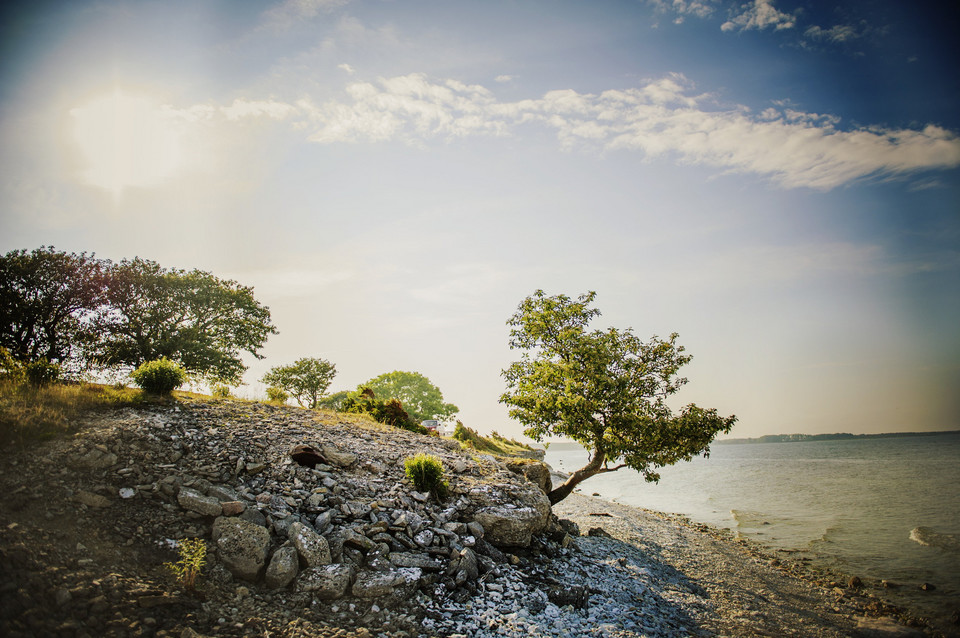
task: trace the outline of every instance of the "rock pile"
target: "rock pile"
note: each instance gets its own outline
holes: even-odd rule
[[[477,592],[479,578],[503,565],[516,564],[538,536],[551,529],[559,542],[565,535],[552,520],[549,502],[540,486],[525,478],[523,469],[511,471],[494,457],[464,453],[457,442],[420,435],[374,423],[343,423],[336,415],[230,401],[218,403],[191,402],[124,410],[97,419],[82,437],[60,444],[53,457],[66,499],[83,513],[117,518],[117,530],[130,535],[129,543],[167,544],[168,561],[177,538],[199,537],[208,541],[208,564],[203,576],[217,590],[274,591],[279,599],[318,610],[325,605],[344,610],[363,608],[385,617],[399,607],[409,626],[417,624],[416,611],[396,604],[417,597],[462,602]],[[441,458],[450,487],[450,497],[441,504],[415,490],[404,474],[404,459],[421,451]],[[537,539],[536,551],[548,546]],[[158,514],[164,523],[150,524]]]

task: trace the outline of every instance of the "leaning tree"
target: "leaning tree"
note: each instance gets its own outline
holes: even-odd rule
[[[722,417],[713,409],[704,409],[690,403],[675,413],[667,401],[688,381],[677,373],[691,358],[677,342],[677,333],[664,340],[655,336],[645,343],[633,334],[632,329],[589,329],[590,322],[601,313],[590,306],[596,295],[592,291],[573,300],[564,295],[548,296],[540,289],[524,300],[510,320],[510,348],[522,350],[521,358],[502,372],[508,386],[500,401],[510,406],[510,416],[525,425],[525,434],[538,441],[550,436],[565,436],[583,445],[591,455],[588,462],[548,495],[552,504],[561,501],[581,482],[600,473],[612,472],[627,466],[637,471],[648,481],[659,481],[659,468],[709,452],[709,445],[718,433],[730,431],[737,417]]]

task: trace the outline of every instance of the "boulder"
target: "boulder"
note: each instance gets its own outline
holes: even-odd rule
[[[417,568],[400,568],[393,570],[372,572],[368,571],[361,572],[357,577],[352,588],[353,595],[359,598],[378,598],[398,593],[402,594],[417,588],[422,572]]]
[[[293,546],[285,546],[278,549],[273,555],[267,568],[265,576],[265,582],[268,588],[281,588],[285,587],[297,576],[298,570],[298,552]]]
[[[177,498],[179,505],[187,510],[195,512],[204,516],[216,517],[222,515],[222,508],[217,498],[205,496],[199,492],[190,488],[182,487],[179,491]]]
[[[498,547],[529,547],[533,534],[537,534],[545,529],[550,519],[551,510],[549,500],[542,490],[531,485],[529,489],[515,489],[502,496],[498,503],[493,497],[498,492],[487,490],[483,493],[481,502],[494,503],[475,510],[473,520],[482,526],[485,540]]]
[[[310,568],[303,571],[297,579],[296,589],[301,592],[311,592],[318,598],[324,600],[330,600],[342,597],[353,582],[355,571],[352,566],[345,564],[332,564],[323,566]]]
[[[306,567],[316,567],[331,564],[331,553],[327,540],[316,532],[312,527],[299,522],[295,522],[289,527],[288,535],[299,556],[300,563]]]
[[[356,454],[345,452],[341,452],[332,446],[323,446],[321,451],[322,456],[325,457],[328,463],[342,468],[345,468],[355,464],[358,458]]]
[[[510,471],[523,476],[535,484],[547,495],[553,489],[550,469],[543,461],[528,460],[507,461],[506,466]]]
[[[270,534],[267,529],[244,519],[235,517],[218,517],[213,524],[212,537],[216,544],[220,560],[234,577],[253,582],[257,580],[265,567],[270,545]]]

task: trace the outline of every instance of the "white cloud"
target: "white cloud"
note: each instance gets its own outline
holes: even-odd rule
[[[705,18],[711,16],[719,0],[647,0],[659,13],[675,12],[678,16],[677,23],[681,23],[684,16],[692,16],[700,18]]]
[[[513,75],[503,74],[496,76],[495,81],[499,83],[505,83],[510,82],[515,79]]]
[[[741,5],[740,13],[721,25],[721,30],[726,31],[754,29],[761,30],[771,26],[777,30],[793,28],[797,22],[795,16],[780,11],[774,7],[773,0],[753,0],[753,2]]]
[[[355,70],[351,65],[346,63],[341,63],[343,64],[338,65],[338,68],[344,71],[348,74],[351,75],[355,74]]]
[[[761,175],[786,188],[803,187],[827,190],[865,178],[960,166],[960,141],[956,133],[933,125],[920,129],[859,128],[842,131],[837,116],[806,112],[781,103],[754,114],[745,106],[720,107],[709,94],[699,94],[685,77],[675,73],[631,89],[605,91],[597,95],[567,89],[550,91],[540,98],[501,103],[489,89],[452,80],[436,80],[419,73],[349,84],[340,99],[317,104],[305,98],[291,104],[279,101],[238,99],[228,107],[197,106],[179,111],[184,119],[221,117],[230,122],[253,117],[289,120],[299,130],[307,131],[308,140],[319,143],[367,143],[397,140],[419,147],[434,139],[450,141],[474,135],[494,136],[517,135],[526,127],[544,127],[554,131],[563,150],[631,151],[684,164],[710,165],[724,172]]]
[[[847,25],[835,25],[827,30],[815,25],[806,29],[804,33],[807,37],[817,40],[822,40],[834,43],[839,43],[846,42],[861,37],[861,35],[853,26]]]

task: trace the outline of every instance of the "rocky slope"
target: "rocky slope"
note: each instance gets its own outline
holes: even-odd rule
[[[336,415],[253,403],[181,401],[173,404],[99,414],[89,419],[79,436],[2,458],[2,552],[0,556],[0,635],[190,635],[190,631],[223,635],[294,635],[305,622],[314,636],[322,626],[416,635],[427,607],[402,601],[463,601],[476,592],[480,576],[559,547],[534,537],[550,527],[550,507],[542,489],[518,472],[527,471],[535,480],[550,480],[541,463],[524,463],[512,472],[492,457],[467,455],[455,441],[422,436],[360,419],[348,424]],[[404,475],[403,459],[422,451],[443,459],[451,496],[441,504],[416,491]],[[183,592],[163,563],[177,560],[176,540],[195,537],[207,540],[207,562],[196,592]],[[316,455],[303,466],[290,456],[298,445]],[[554,537],[564,543],[564,533],[553,525]]]

